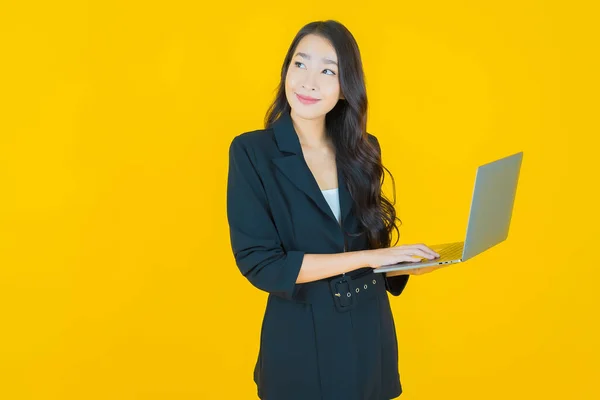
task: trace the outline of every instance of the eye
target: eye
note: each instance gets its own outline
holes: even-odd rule
[[[336,75],[334,71],[330,69],[326,69],[323,71],[329,71],[332,73],[330,74],[325,74],[328,75]],[[301,62],[295,61],[294,64],[295,65],[299,67],[298,63],[299,64],[301,64],[305,65]]]

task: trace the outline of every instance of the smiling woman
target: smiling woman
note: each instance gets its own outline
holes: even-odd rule
[[[303,27],[292,41],[284,60],[277,95],[265,118],[265,129],[248,131],[234,138],[229,149],[229,174],[227,188],[227,212],[232,248],[239,271],[257,288],[269,293],[261,331],[260,349],[254,371],[259,398],[266,400],[339,400],[388,400],[402,394],[398,366],[398,343],[388,295],[400,296],[410,275],[387,276],[372,272],[378,265],[406,261],[419,261],[413,255],[431,257],[432,253],[423,245],[390,248],[392,230],[397,229],[395,208],[382,194],[383,170],[380,147],[376,137],[366,132],[367,101],[360,53],[353,35],[339,22],[329,20],[310,23]]]

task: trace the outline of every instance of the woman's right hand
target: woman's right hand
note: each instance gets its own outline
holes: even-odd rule
[[[438,258],[440,255],[436,252],[424,244],[420,243],[421,244],[403,245],[386,248],[367,250],[367,259],[370,268],[377,268],[383,265],[395,264],[402,262],[419,262],[422,258],[431,259]]]

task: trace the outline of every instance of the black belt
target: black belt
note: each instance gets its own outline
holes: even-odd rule
[[[386,293],[384,274],[376,274],[370,269],[353,274],[347,274],[343,276],[337,276],[333,278],[305,283],[298,291],[295,297],[297,301],[313,304],[320,304],[333,302],[337,311],[342,312],[348,311],[356,307],[360,301],[369,299]]]

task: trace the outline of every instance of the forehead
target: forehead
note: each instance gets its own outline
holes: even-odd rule
[[[312,60],[319,60],[324,57],[332,60],[337,61],[337,57],[335,49],[328,40],[317,35],[309,34],[301,39],[296,48],[294,52],[294,57],[298,52],[302,52],[308,54]]]

